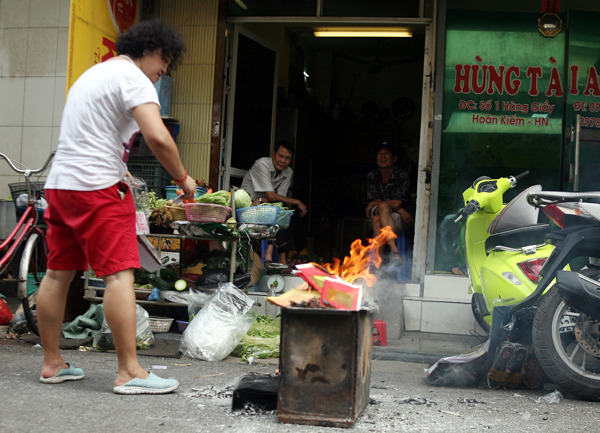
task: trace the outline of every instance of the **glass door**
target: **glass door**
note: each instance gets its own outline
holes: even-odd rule
[[[244,175],[258,158],[270,155],[270,151],[274,138],[274,132],[277,89],[277,73],[278,51],[276,47],[236,24],[233,33],[233,44],[227,105],[225,142],[220,183],[223,189],[229,189],[230,185],[240,186]]]
[[[564,189],[568,191],[600,191],[600,178],[597,173],[600,162],[600,84],[598,74],[600,67],[600,35],[597,30],[597,24],[600,17],[600,13],[577,11],[569,11],[569,35],[567,45],[568,51],[568,93],[566,111],[564,174]]]

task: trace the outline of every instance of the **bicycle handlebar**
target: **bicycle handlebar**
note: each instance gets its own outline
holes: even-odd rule
[[[44,171],[50,163],[56,152],[52,151],[50,155],[42,167],[37,169],[19,169],[13,164],[12,160],[2,153],[0,153],[0,157],[6,160],[10,167],[16,172],[25,175],[26,177],[30,177],[33,174],[39,173]]]

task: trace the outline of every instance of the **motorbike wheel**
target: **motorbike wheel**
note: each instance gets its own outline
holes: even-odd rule
[[[484,319],[484,314],[482,310],[480,302],[484,303],[485,306],[485,301],[482,295],[478,293],[474,293],[471,299],[471,305],[473,314],[478,324],[486,333],[490,334],[490,326]],[[478,301],[477,297],[481,298]]]
[[[533,342],[535,353],[546,375],[564,392],[585,400],[600,400],[600,346],[598,339],[600,333],[599,322],[588,317],[583,313],[567,305],[560,294],[557,287],[553,287],[543,298],[535,315],[533,325]]]

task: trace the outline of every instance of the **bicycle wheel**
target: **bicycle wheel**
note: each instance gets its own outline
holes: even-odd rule
[[[19,269],[18,290],[18,295],[21,300],[25,316],[30,330],[39,336],[37,323],[29,303],[29,296],[37,290],[46,271],[46,264],[47,252],[45,240],[39,233],[32,233],[29,237],[24,247]]]

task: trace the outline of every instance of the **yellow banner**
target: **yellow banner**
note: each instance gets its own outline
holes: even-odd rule
[[[138,21],[141,0],[71,0],[67,73],[67,92],[80,75],[92,66],[116,55],[115,44],[118,35],[127,29]]]

